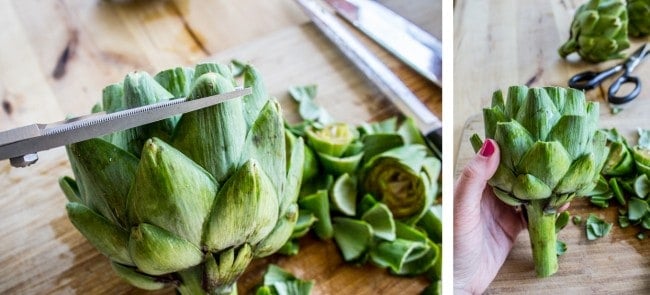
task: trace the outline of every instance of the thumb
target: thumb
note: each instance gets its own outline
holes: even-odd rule
[[[477,208],[479,204],[488,180],[493,176],[498,167],[500,156],[500,152],[498,146],[494,140],[490,139],[486,139],[478,153],[473,157],[463,170],[456,183],[454,191],[457,204],[463,207],[468,207]]]

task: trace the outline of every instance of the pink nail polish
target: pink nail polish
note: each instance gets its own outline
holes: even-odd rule
[[[482,147],[479,152],[480,155],[485,157],[489,157],[494,153],[495,149],[494,143],[490,139],[486,139]]]

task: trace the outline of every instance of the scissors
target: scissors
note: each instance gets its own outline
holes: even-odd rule
[[[211,106],[225,101],[253,93],[251,87],[237,89],[233,91],[197,99],[179,98],[148,105],[110,113],[102,112],[84,116],[72,118],[59,122],[47,124],[33,124],[0,132],[0,160],[10,159],[10,164],[15,167],[25,167],[35,163],[38,159],[37,152],[86,140],[103,135],[135,127],[154,122],[179,114],[193,111]]]
[[[646,43],[629,56],[624,62],[615,66],[600,72],[588,71],[582,72],[575,75],[569,79],[568,84],[572,88],[584,90],[589,90],[594,88],[602,83],[608,78],[619,72],[623,71],[622,75],[617,78],[611,85],[608,90],[608,101],[613,104],[624,104],[634,99],[640,94],[641,88],[641,82],[638,77],[629,75],[650,52],[648,44]],[[633,84],[635,89],[624,95],[617,94],[623,84]]]

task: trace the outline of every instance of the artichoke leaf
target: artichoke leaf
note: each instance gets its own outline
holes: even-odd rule
[[[112,260],[111,265],[112,269],[118,274],[118,276],[132,285],[138,288],[146,290],[158,290],[164,288],[167,284],[159,278],[152,276],[139,272],[134,268],[117,263]]]
[[[370,247],[372,240],[372,227],[366,222],[349,218],[341,217],[337,217],[333,219],[334,239],[342,253],[344,260],[349,261],[355,260],[361,257]]]
[[[219,183],[223,183],[236,169],[239,165],[245,139],[246,129],[246,123],[243,116],[243,106],[241,98],[235,98],[210,107],[184,114],[178,122],[173,139],[173,146],[209,172]],[[187,99],[196,99],[235,90],[232,83],[222,76],[214,73],[206,73],[197,78]]]
[[[142,152],[142,157],[135,176],[134,184],[128,196],[129,204],[129,218],[131,224],[148,223],[156,225],[189,241],[198,247],[201,241],[203,224],[209,215],[218,189],[218,184],[205,170],[173,147],[156,138],[151,138],[145,145]]]
[[[255,160],[251,159],[238,170],[222,187],[218,193],[208,220],[203,244],[212,252],[217,252],[232,247],[237,247],[246,243],[254,245],[263,240],[273,229],[277,223],[279,211],[278,200],[275,189],[272,185],[271,181]]]
[[[280,208],[284,211],[290,203],[291,197],[284,195],[285,186],[285,182],[287,178],[286,165],[287,158],[286,151],[286,144],[284,132],[284,124],[281,115],[280,104],[276,101],[269,100],[261,111],[252,126],[246,137],[243,150],[239,161],[240,165],[245,163],[250,159],[255,159],[259,166],[271,180],[272,186],[275,188],[280,204],[284,207]],[[287,201],[284,200],[285,196]]]
[[[176,98],[187,97],[189,94],[194,76],[194,69],[185,67],[177,67],[162,71],[156,74],[154,78],[158,83]]]
[[[81,197],[86,205],[114,223],[126,228],[127,224],[126,216],[127,196],[135,175],[138,159],[131,154],[104,140],[95,138],[67,146],[67,151],[80,192]]]
[[[170,232],[156,226],[144,223],[132,228],[128,246],[130,255],[139,270],[147,274],[154,275],[160,275],[174,272],[188,268],[197,265],[203,261],[203,254],[197,246],[188,241],[177,236]]]
[[[71,202],[65,205],[70,221],[97,250],[111,259],[116,262],[127,265],[134,265],[127,248],[129,239],[129,233],[123,229],[117,226],[102,216],[96,213],[89,208],[79,203]]]

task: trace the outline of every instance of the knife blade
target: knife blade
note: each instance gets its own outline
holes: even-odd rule
[[[337,12],[357,28],[382,46],[419,73],[441,87],[442,75],[442,50],[440,41],[401,16],[377,2],[370,0],[326,0]]]
[[[332,41],[353,64],[359,68],[365,76],[377,86],[381,92],[387,96],[398,108],[402,113],[414,119],[420,130],[431,144],[434,152],[440,157],[442,152],[442,122],[432,113],[428,109],[392,71],[347,30],[341,21],[330,11],[313,0],[296,0],[317,27],[323,32],[326,37]]]
[[[253,93],[251,87],[197,99],[180,98],[111,113],[98,113],[69,119],[59,122],[47,124],[33,124],[5,131],[0,132],[0,160],[10,159],[11,165],[15,167],[23,167],[31,165],[38,160],[37,152],[86,140],[111,133],[155,122],[178,114],[190,112],[217,104],[225,101]]]

